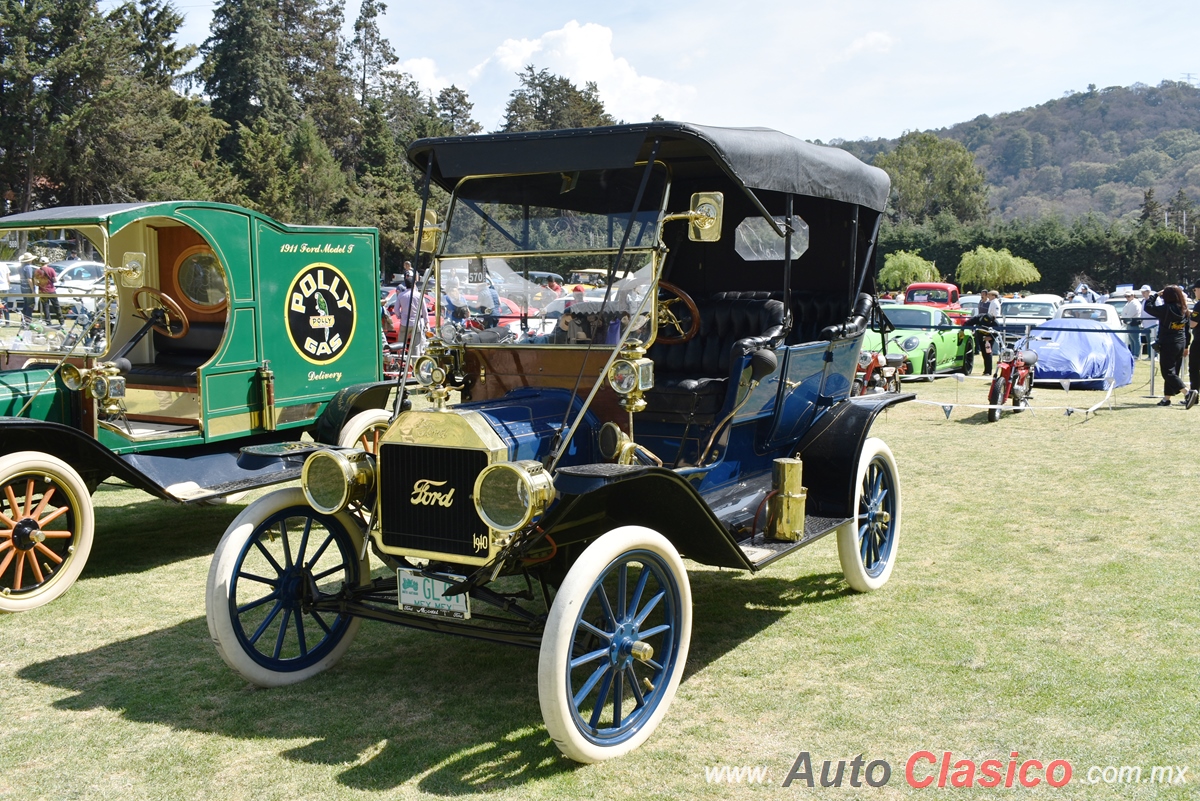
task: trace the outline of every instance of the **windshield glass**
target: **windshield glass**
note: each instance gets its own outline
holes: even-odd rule
[[[614,251],[620,248],[646,168],[642,165],[624,169],[464,179],[456,189],[442,251],[443,255],[498,255],[527,252]],[[666,200],[668,182],[665,168],[657,164],[651,171],[639,207],[633,215],[627,248],[645,248],[655,245],[657,222]],[[562,266],[561,275],[594,265],[577,262]]]
[[[941,289],[922,288],[909,291],[907,295],[906,302],[913,303],[949,303],[949,295],[948,291]]]
[[[884,308],[884,313],[895,328],[927,328],[931,326],[930,312],[916,309],[892,308]]]
[[[1002,314],[1005,316],[1018,316],[1043,317],[1048,319],[1053,316],[1054,308],[1051,304],[1043,303],[1013,302],[1002,303]]]
[[[491,257],[483,259],[439,259],[439,286],[437,307],[439,331],[449,339],[478,344],[580,346],[617,344],[626,328],[632,324],[632,337],[648,343],[653,331],[655,302],[648,297],[656,275],[656,252],[642,250],[627,253],[619,269],[614,270],[611,286],[606,279],[616,254],[585,254]],[[561,276],[575,273],[584,268],[595,277],[596,285],[562,284]]]
[[[93,356],[105,351],[116,313],[115,290],[111,273],[106,270],[103,232],[98,228],[15,229],[0,232],[0,349],[7,352],[7,366],[20,366],[27,356],[38,354]]]

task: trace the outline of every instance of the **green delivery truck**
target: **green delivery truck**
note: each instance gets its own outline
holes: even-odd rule
[[[82,571],[93,541],[92,491],[111,476],[162,498],[184,503],[211,501],[299,477],[305,456],[324,445],[366,444],[370,432],[386,424],[390,383],[383,381],[379,310],[379,235],[375,229],[283,225],[257,212],[225,204],[188,201],[54,208],[0,218],[0,241],[31,265],[89,260],[103,264],[103,277],[87,291],[60,285],[54,300],[14,285],[0,329],[0,612],[24,611],[46,604],[66,591]]]

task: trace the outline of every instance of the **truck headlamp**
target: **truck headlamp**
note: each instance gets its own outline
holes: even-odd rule
[[[535,460],[524,460],[515,462],[503,462],[490,465],[481,471],[475,482],[473,498],[477,512],[486,524],[494,530],[505,533],[521,529],[540,518],[555,496],[553,480],[541,463]]]
[[[430,386],[434,384],[441,384],[445,382],[446,378],[445,370],[438,364],[437,360],[429,356],[422,356],[415,363],[413,372],[416,379],[422,386]]]
[[[350,503],[363,500],[375,487],[375,464],[372,455],[357,449],[341,450],[320,450],[309,456],[304,465],[301,478],[301,485],[307,501],[316,511],[326,514],[334,514],[346,508]]]

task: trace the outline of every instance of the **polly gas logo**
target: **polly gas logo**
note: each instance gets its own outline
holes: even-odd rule
[[[343,353],[353,338],[356,322],[356,307],[352,289],[342,273],[330,264],[317,262],[306,266],[296,275],[287,293],[286,323],[290,340],[301,356],[312,364],[324,365],[336,361]]]

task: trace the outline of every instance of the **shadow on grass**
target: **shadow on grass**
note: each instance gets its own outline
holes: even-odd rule
[[[126,720],[246,740],[249,746],[278,739],[311,741],[279,753],[286,759],[332,767],[342,785],[361,790],[387,790],[415,779],[422,790],[439,795],[481,794],[571,771],[579,767],[561,757],[542,724],[536,684],[538,653],[532,649],[509,648],[374,623],[365,623],[343,661],[321,676],[287,687],[261,691],[248,685],[223,664],[211,644],[205,620],[198,617],[175,626],[85,652],[34,663],[19,670],[18,677],[74,693],[54,704],[57,709],[81,712],[101,708],[119,712]],[[808,575],[792,581],[765,575],[749,579],[731,572],[698,572],[691,575],[696,602],[691,649],[685,679],[796,609],[850,593],[837,574]]]
[[[96,493],[94,545],[83,574],[87,577],[101,577],[141,573],[162,565],[213,553],[226,528],[245,506],[236,504],[214,506],[177,504],[145,495],[121,486],[101,484]],[[117,505],[105,505],[105,496],[113,492],[127,492],[140,500]]]

